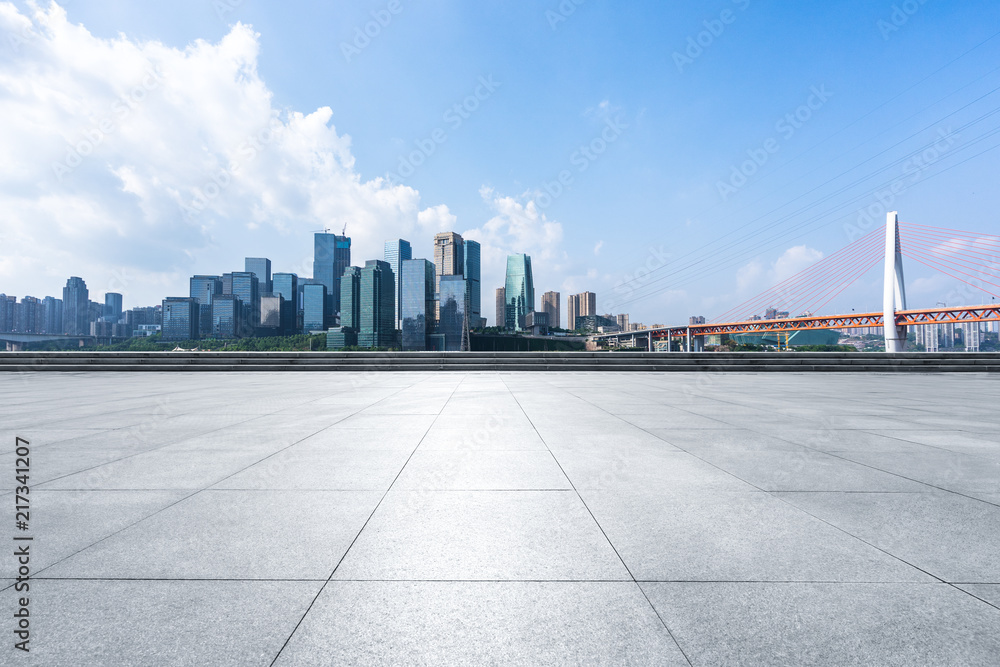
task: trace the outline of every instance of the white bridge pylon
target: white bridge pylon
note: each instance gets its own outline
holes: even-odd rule
[[[906,310],[906,300],[903,267],[898,225],[898,212],[887,213],[884,278],[883,311],[885,350],[890,353],[903,352],[906,347],[906,326],[896,326],[895,312],[901,310]]]

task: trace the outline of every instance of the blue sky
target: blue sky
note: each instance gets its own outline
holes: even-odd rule
[[[20,202],[6,224],[5,256],[14,243],[45,248],[55,233],[33,238],[31,216],[74,216],[90,192],[108,189],[96,219],[121,216],[98,249],[56,247],[32,261],[0,263],[0,292],[56,294],[69,271],[84,276],[98,293],[106,284],[126,292],[133,307],[186,291],[186,275],[233,270],[243,255],[267,254],[279,269],[303,270],[312,229],[345,225],[355,240],[355,264],[379,255],[383,238],[402,235],[427,257],[433,232],[454,229],[488,245],[483,302],[502,281],[502,256],[509,251],[533,255],[537,291],[596,291],[601,310],[631,313],[633,321],[675,323],[692,314],[714,315],[849,242],[861,208],[877,201],[876,185],[907,176],[907,187],[891,202],[905,222],[997,233],[997,150],[958,164],[996,144],[997,117],[975,122],[911,179],[894,161],[1000,106],[999,58],[1000,5],[994,2],[896,1],[816,3],[716,0],[711,2],[499,1],[260,2],[253,0],[156,2],[71,0],[64,4],[68,24],[81,24],[93,39],[85,49],[120,39],[137,46],[129,57],[156,61],[155,42],[192,61],[192,43],[221,44],[238,23],[257,33],[251,86],[281,120],[327,107],[335,137],[316,138],[342,162],[336,176],[312,177],[311,187],[245,203],[261,190],[248,184],[245,197],[232,188],[210,202],[198,222],[159,212],[183,186],[150,192],[171,179],[144,167],[149,161],[129,146],[100,146],[109,153],[67,177],[80,181],[69,203],[46,207]],[[177,135],[199,156],[231,118],[238,123],[248,107],[217,82],[184,104],[185,129]],[[49,35],[44,43],[0,54],[8,86],[57,52],[60,35]],[[911,303],[930,306],[954,293],[954,283],[907,266]],[[314,149],[282,145],[281,154],[255,159],[262,179],[295,179],[288,160],[316,161]],[[831,310],[878,308],[881,276],[874,272],[831,305]],[[175,81],[157,89],[124,125],[154,114],[160,127],[173,123],[178,107],[154,108],[174,99]],[[772,152],[745,184],[723,196],[718,185],[770,139]],[[699,268],[652,284],[641,268],[693,252]],[[8,173],[1,188],[10,197],[45,199],[60,196],[67,182],[50,180],[26,193]],[[358,182],[364,216],[331,200],[344,178]],[[74,74],[83,96],[137,77],[93,72],[93,86],[83,88],[83,68]],[[63,143],[73,144],[86,122],[61,113]],[[755,235],[723,250],[719,238],[737,228]],[[357,32],[381,16],[384,24],[368,42],[355,42]],[[808,120],[778,127],[780,120],[812,101]],[[401,177],[401,160],[408,160],[424,146],[411,176]],[[604,151],[587,158],[579,149],[601,138]],[[57,96],[34,92],[30,104],[53,105]],[[152,228],[173,250],[163,253],[145,230]],[[561,174],[569,175],[558,196],[546,198]],[[298,136],[296,145],[323,134],[315,129]],[[464,118],[452,109],[472,98]],[[855,185],[821,203],[821,198],[855,181]],[[30,16],[29,5],[14,3],[20,15]],[[385,198],[394,214],[378,216]],[[133,167],[143,184],[129,185]],[[319,202],[315,189],[335,193]]]

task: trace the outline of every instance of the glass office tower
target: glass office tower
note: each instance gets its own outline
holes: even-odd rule
[[[461,351],[464,325],[468,303],[468,282],[461,276],[441,276],[440,281],[440,291],[439,295],[440,317],[437,329],[439,334],[444,335],[444,351]]]
[[[214,331],[212,308],[213,301],[215,297],[223,294],[223,283],[220,276],[212,275],[195,275],[190,278],[190,285],[189,296],[199,301],[201,313],[201,332]]]
[[[477,241],[464,240],[464,276],[468,282],[469,306],[469,315],[470,327],[477,328],[484,325],[479,321],[482,316],[481,299],[481,246]]]
[[[119,293],[109,292],[105,294],[105,303],[103,311],[103,318],[109,322],[116,323],[121,319],[123,312],[123,296]]]
[[[272,285],[271,260],[267,258],[245,258],[245,272],[249,272],[254,273],[257,277],[259,285],[259,290],[261,294],[272,293],[273,288]]]
[[[390,266],[396,280],[395,306],[396,328],[400,330],[402,319],[402,281],[399,279],[402,274],[402,262],[412,259],[412,249],[410,244],[407,240],[397,239],[399,240],[386,241],[384,247],[384,259]]]
[[[505,312],[505,329],[513,331],[523,330],[525,326],[524,319],[527,313],[534,311],[534,291],[530,257],[524,254],[508,255],[506,275],[505,296],[506,301]]]
[[[272,279],[272,293],[283,297],[286,301],[291,303],[298,307],[298,276],[294,273],[274,273]]]
[[[239,298],[244,304],[245,323],[246,335],[252,335],[252,331],[260,324],[260,295],[259,282],[255,272],[232,272],[231,276],[232,286],[231,293]]]
[[[199,338],[200,310],[200,305],[196,300],[189,297],[166,298],[162,302],[162,340],[179,341],[195,340]]]
[[[361,268],[348,266],[341,277],[341,297],[340,326],[358,332],[360,328],[360,276]]]
[[[213,299],[211,306],[207,307],[211,315],[211,330],[213,338],[236,338],[244,336],[246,332],[245,327],[246,322],[245,307],[243,303],[237,296],[230,294],[216,295]]]
[[[425,259],[402,261],[400,281],[402,288],[402,349],[409,351],[422,351],[428,349],[428,336],[433,333],[435,322],[435,287],[436,277],[434,264]]]
[[[326,233],[315,233],[314,238],[314,250],[313,279],[317,280],[326,287],[329,301],[328,306],[331,316],[341,311],[340,296],[340,280],[345,270],[351,263],[351,241],[349,237]]]
[[[394,311],[395,297],[395,279],[389,264],[380,260],[369,260],[360,271],[360,324],[358,342],[359,347],[375,348],[380,347],[394,347],[396,342],[395,315]]]
[[[303,291],[304,297],[303,331],[307,333],[314,331],[325,331],[330,318],[329,303],[326,286],[322,284],[306,284]]]

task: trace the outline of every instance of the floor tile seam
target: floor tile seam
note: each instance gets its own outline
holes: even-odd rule
[[[960,586],[953,583],[948,583],[948,585],[964,594],[969,596],[987,605],[1000,612],[1000,606],[977,595],[960,587]]]
[[[380,498],[354,537],[333,568],[326,580],[321,586],[271,661],[270,666],[273,667],[326,588],[333,579],[337,571],[380,507],[396,482],[440,416],[440,412],[427,428],[425,432]],[[467,376],[463,374],[458,382],[452,390],[451,396],[453,396]],[[395,394],[420,384],[419,381],[401,389]],[[440,411],[447,405],[447,400]]]
[[[232,476],[228,475],[224,478],[214,482],[209,486],[194,490],[190,493],[163,507],[87,545],[49,565],[44,567],[38,571],[40,573],[52,568],[84,551],[141,523],[187,500]],[[272,454],[272,456],[286,449],[335,425],[335,422],[304,438]],[[232,474],[236,474],[260,462],[259,461]],[[311,403],[321,398],[318,398],[308,402]],[[186,491],[189,489],[181,489],[177,491]],[[405,387],[399,391],[407,389]]]
[[[947,583],[944,579],[925,570],[877,546],[839,526],[789,502],[773,492],[769,492],[755,484],[741,478],[737,475],[718,466],[688,451],[694,457],[715,468],[741,481],[762,491],[791,508],[815,519],[839,532],[880,552],[891,558],[927,575],[940,582]],[[604,410],[598,405],[594,405],[598,409]],[[671,445],[667,440],[659,438]],[[677,445],[672,445],[686,451]],[[648,433],[648,429],[641,429]]]
[[[509,385],[504,381],[505,385],[526,418],[535,430],[536,434],[542,441],[554,461],[575,493],[577,497],[606,541],[613,551],[635,586],[644,597],[648,605],[689,666],[693,667],[693,663],[664,619],[641,586],[636,580],[635,576],[606,532],[576,487],[575,483],[571,480],[560,462],[538,430]],[[543,379],[551,388],[556,387],[551,382]],[[559,389],[565,393],[572,395],[570,391]]]

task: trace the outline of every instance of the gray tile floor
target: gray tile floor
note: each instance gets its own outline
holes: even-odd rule
[[[0,374],[0,489],[6,545],[13,531],[15,434],[30,440],[33,556],[31,655],[15,654],[8,626],[0,664],[73,665],[586,664],[751,665],[997,665],[1000,652],[1000,379],[986,376],[905,375],[518,373],[201,374]],[[16,563],[5,546],[0,553],[3,623],[10,624]]]

